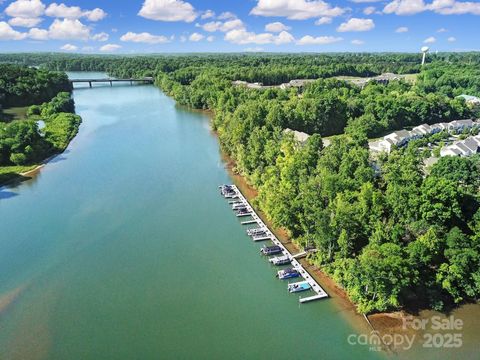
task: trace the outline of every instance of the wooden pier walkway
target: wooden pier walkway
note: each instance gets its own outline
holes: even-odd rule
[[[307,251],[303,251],[303,252],[298,253],[294,255],[293,254],[293,258],[297,258],[296,259],[304,257],[307,255]]]
[[[237,203],[239,202],[243,203],[249,214],[247,214],[253,218],[249,221],[243,221],[242,224],[249,224],[256,223],[261,227],[265,228],[266,235],[254,240],[256,241],[265,240],[271,240],[276,245],[282,248],[283,255],[287,255],[291,260],[292,265],[310,285],[312,291],[316,293],[316,295],[305,297],[299,299],[300,303],[304,303],[329,297],[325,291],[309,273],[304,268],[297,259],[299,257],[306,254],[306,252],[302,252],[295,255],[292,255],[288,250],[278,239],[264,223],[260,217],[256,213],[247,200],[236,186],[232,184],[232,188],[236,191],[236,195],[229,198],[235,198]]]
[[[70,79],[69,82],[73,85],[76,83],[88,83],[90,88],[92,88],[92,84],[95,83],[109,83],[111,87],[112,85],[113,87],[113,83],[120,82],[127,82],[131,84],[132,86],[134,83],[153,84],[154,82],[154,78],[152,77],[146,77],[142,78],[132,78],[118,79],[114,78],[94,79]]]

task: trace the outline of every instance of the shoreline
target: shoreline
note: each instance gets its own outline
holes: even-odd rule
[[[410,316],[417,318],[418,316],[401,311],[397,311],[388,313],[379,313],[367,315],[358,313],[355,305],[349,298],[345,290],[339,286],[336,282],[320,269],[305,258],[301,258],[299,261],[313,278],[322,286],[327,293],[337,309],[348,322],[360,333],[366,333],[377,332],[381,335],[391,333],[391,324],[384,319],[389,319],[397,314],[401,314],[399,322],[403,324],[403,318]],[[257,214],[284,246],[292,253],[302,251],[292,240],[290,236],[285,229],[275,227],[271,222],[263,211],[254,205],[252,201],[258,195],[258,191],[250,185],[244,177],[233,170],[236,162],[219,147],[221,158],[230,177],[255,210]],[[213,120],[214,110],[192,109],[196,112],[201,112],[210,118],[210,125]],[[391,348],[386,345],[384,351],[388,353],[393,353]],[[211,133],[218,138],[218,133],[210,126]],[[159,87],[160,91],[164,90]]]
[[[60,151],[49,156],[37,164],[33,164],[31,169],[23,172],[17,173],[11,178],[4,182],[0,182],[0,191],[4,187],[6,187],[10,185],[14,185],[26,181],[33,179],[40,171],[42,169],[50,162],[58,156],[62,154],[66,151],[68,147],[78,134],[78,133],[73,137],[69,141],[65,148]]]
[[[356,311],[356,306],[349,298],[345,290],[341,287],[321,269],[309,262],[306,257],[298,260],[307,272],[314,278],[327,293],[334,306],[338,310],[338,314],[344,318],[359,335],[375,336],[382,343],[379,347],[386,356],[406,356],[413,355],[422,348],[426,331],[422,330],[415,330],[410,326],[404,326],[412,320],[428,321],[433,316],[439,316],[446,319],[451,316],[451,312],[446,313],[425,309],[417,313],[410,313],[405,310],[368,314],[362,314]],[[253,205],[253,201],[258,194],[257,190],[248,184],[245,178],[234,171],[235,161],[219,149],[224,166],[233,182],[241,191],[244,196],[255,210],[257,214],[286,248],[293,253],[301,251],[288,234],[285,229],[275,227],[262,211]],[[385,343],[383,339],[394,336],[410,337],[415,339],[413,347],[408,349]],[[480,313],[479,304],[464,304],[453,311],[461,315],[466,312]],[[219,136],[216,132],[212,130],[212,134]]]
[[[345,291],[341,288],[326,274],[322,270],[311,263],[305,257],[298,260],[313,278],[322,286],[329,296],[335,306],[345,319],[352,324],[357,331],[364,333],[372,331],[371,324],[365,320],[364,316],[356,311],[355,305],[348,297]],[[252,204],[252,201],[258,194],[257,190],[250,186],[242,175],[237,174],[233,170],[235,163],[227,154],[220,150],[222,159],[225,163],[225,167],[234,184],[240,189],[247,200]],[[285,229],[275,227],[263,212],[253,205],[252,206],[259,216],[284,246],[291,252],[296,253],[302,250],[293,242]],[[372,330],[381,331],[381,329],[375,328]],[[216,133],[212,131],[216,136]]]
[[[345,290],[319,268],[309,262],[304,258],[299,261],[310,274],[326,291],[341,316],[361,335],[375,335],[382,344],[370,344],[380,348],[382,353],[388,356],[404,356],[415,355],[416,351],[421,351],[423,343],[422,339],[426,332],[421,330],[416,330],[404,325],[409,320],[427,321],[434,315],[446,319],[454,312],[464,316],[467,312],[465,319],[469,318],[468,312],[480,315],[480,303],[470,303],[464,304],[449,312],[437,312],[430,309],[425,309],[415,312],[402,309],[390,312],[374,313],[366,315],[358,313],[355,305],[349,298]],[[258,194],[257,190],[250,186],[244,177],[233,171],[235,164],[234,160],[224,153],[219,143],[219,152],[225,168],[233,182],[242,192],[245,197],[250,203]],[[252,205],[259,216],[284,246],[290,251],[295,252],[299,250],[285,230],[274,227],[263,212],[256,207]],[[415,340],[414,345],[411,349],[396,347],[386,344],[382,338],[386,337],[396,336],[414,336]],[[163,93],[175,101],[176,105],[188,110],[205,114],[210,120],[210,132],[218,138],[218,134],[212,127],[214,110],[206,109],[194,109],[178,104],[174,98],[165,93]],[[162,91],[161,87],[155,84]]]

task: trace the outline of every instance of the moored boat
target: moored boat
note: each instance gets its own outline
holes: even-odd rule
[[[249,236],[254,236],[259,234],[263,234],[266,233],[266,228],[261,227],[259,228],[247,229],[246,231]]]
[[[232,209],[234,210],[242,208],[246,208],[247,206],[243,203],[234,203],[236,204],[232,204]]]
[[[290,293],[294,293],[308,290],[311,288],[309,283],[306,281],[301,281],[303,282],[299,282],[288,284],[287,288]]]
[[[295,278],[300,276],[300,274],[296,269],[292,268],[285,268],[287,269],[279,270],[277,273],[277,277],[280,279],[286,279]]]
[[[275,265],[283,265],[290,264],[291,262],[291,260],[289,256],[287,255],[282,255],[284,256],[273,257],[269,259],[270,262]]]
[[[220,188],[221,194],[225,197],[232,197],[236,195],[237,193],[235,189],[232,185],[222,185]]]
[[[245,216],[251,214],[251,210],[250,212],[249,210],[245,208],[246,209],[241,208],[243,209],[239,209],[235,210],[235,212],[238,218],[240,216]]]
[[[267,236],[267,232],[265,231],[261,232],[258,232],[253,234],[249,234],[249,236],[251,236],[253,238],[263,237]]]
[[[273,255],[278,254],[282,252],[282,248],[279,246],[273,245],[275,246],[263,246],[260,251],[264,255]]]

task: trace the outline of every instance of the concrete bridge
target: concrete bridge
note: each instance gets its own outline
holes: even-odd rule
[[[146,77],[142,78],[134,78],[118,79],[114,78],[94,79],[71,79],[69,80],[72,85],[76,83],[88,83],[90,88],[92,88],[92,84],[95,83],[110,83],[110,87],[111,85],[112,87],[114,82],[126,82],[131,84],[132,85],[135,83],[149,84],[153,84],[154,82],[154,78],[152,77]]]

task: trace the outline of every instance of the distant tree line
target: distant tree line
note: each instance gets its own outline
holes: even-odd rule
[[[55,72],[21,66],[13,66],[10,64],[0,64],[0,107],[6,108],[16,106],[25,106],[33,104],[39,104],[46,101],[49,101],[60,92],[71,92],[71,86],[65,73],[61,72]]]

